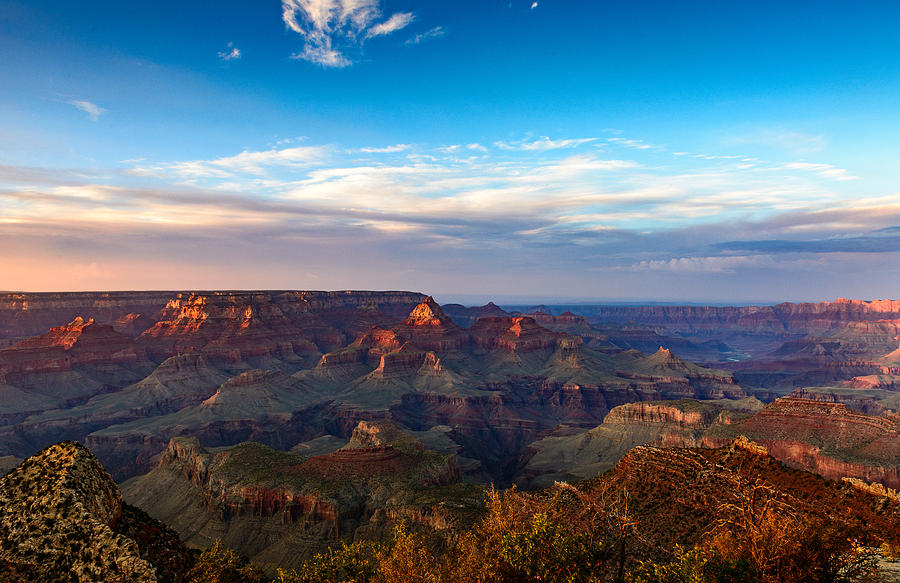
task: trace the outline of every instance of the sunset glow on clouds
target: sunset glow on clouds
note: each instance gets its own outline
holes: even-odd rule
[[[892,260],[900,240],[900,198],[890,196],[861,200],[845,190],[845,173],[820,164],[770,161],[747,166],[742,159],[691,158],[689,164],[660,147],[651,157],[614,142],[598,146],[595,139],[571,138],[554,140],[560,147],[531,149],[527,145],[552,142],[545,137],[514,150],[507,145],[472,149],[449,146],[372,146],[353,151],[334,144],[298,146],[243,152],[218,159],[137,163],[99,173],[6,167],[0,173],[4,246],[13,256],[52,252],[75,265],[88,264],[112,284],[134,270],[122,267],[128,256],[153,264],[170,257],[173,277],[186,258],[203,263],[204,272],[221,270],[223,282],[239,279],[223,275],[230,267],[255,272],[272,257],[285,268],[305,269],[334,279],[354,258],[332,263],[348,249],[359,263],[350,271],[390,287],[391,274],[416,271],[416,256],[427,256],[438,265],[453,265],[455,277],[491,264],[513,278],[529,278],[532,256],[551,263],[550,269],[582,274],[586,279],[630,273],[661,276],[743,275],[756,272],[802,273],[823,266],[818,258],[837,253],[850,264],[858,252]],[[271,276],[256,275],[250,287],[273,287]],[[401,277],[450,279],[447,273],[426,273]],[[198,287],[200,280],[181,274],[182,287]],[[534,281],[535,293],[551,293],[551,286]]]
[[[51,10],[49,4],[16,4],[11,49],[23,58],[0,66],[3,103],[0,113],[0,289],[267,288],[401,288],[455,295],[718,300],[825,299],[834,296],[896,296],[900,209],[896,172],[886,161],[900,149],[887,121],[897,114],[876,107],[899,78],[882,67],[877,88],[843,97],[846,104],[868,101],[870,109],[828,102],[839,68],[810,70],[787,91],[776,47],[800,58],[806,48],[776,37],[767,72],[756,86],[743,86],[722,67],[705,74],[690,52],[674,51],[667,69],[643,59],[641,49],[611,54],[611,45],[598,46],[567,6],[505,2],[474,15],[475,3],[455,10],[364,0],[283,0],[280,13],[232,5],[221,7],[227,30],[178,41],[180,24],[159,18],[127,40],[114,35],[97,45],[80,28],[98,20],[115,23],[125,15],[90,4],[82,16]],[[58,28],[59,46],[40,46],[37,24]],[[709,39],[731,45],[733,61],[752,48],[748,39]],[[675,34],[651,21],[660,48]],[[168,34],[175,45],[159,50],[150,37]],[[84,75],[55,75],[66,62]],[[832,32],[822,29],[808,42],[825,43]],[[698,86],[713,88],[710,98],[693,93]],[[612,43],[619,31],[611,25],[604,42]],[[615,16],[626,24],[631,16],[623,7]],[[683,80],[672,78],[672,68],[682,67]],[[557,74],[564,52],[566,72]]]

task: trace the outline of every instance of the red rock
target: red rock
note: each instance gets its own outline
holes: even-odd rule
[[[137,347],[132,339],[115,331],[112,326],[96,324],[93,319],[76,318],[66,325],[53,328],[44,334],[20,342],[10,348],[0,350],[0,378],[8,378],[12,380],[18,375],[61,372],[70,370],[76,365],[97,366],[145,363],[146,359],[142,350]]]
[[[412,342],[421,349],[438,353],[445,353],[459,350],[468,344],[469,338],[450,318],[446,316],[439,305],[429,296],[426,300],[415,307],[403,324],[395,328],[396,332],[402,337]]]
[[[415,374],[421,367],[424,363],[426,355],[425,351],[410,342],[406,342],[399,349],[386,353],[381,356],[379,365],[372,373],[373,376],[381,378],[408,377]]]
[[[202,349],[212,358],[229,362],[238,362],[246,358],[272,356],[290,362],[302,362],[316,352],[327,352],[341,346],[346,340],[345,330],[356,330],[360,324],[360,314],[372,319],[372,311],[385,310],[377,319],[387,319],[399,309],[406,309],[422,296],[416,294],[397,292],[214,292],[205,294],[180,294],[169,302],[161,314],[160,321],[141,335],[140,340],[153,354],[164,356],[180,353],[191,348]]]
[[[540,326],[532,317],[492,317],[479,319],[470,330],[475,345],[486,350],[500,349],[512,352],[525,352],[552,348],[556,347],[558,340],[563,336]]]
[[[768,448],[772,456],[787,464],[818,473],[828,478],[837,479],[846,476],[860,478],[894,488],[900,487],[900,419],[862,414],[852,410],[842,403],[816,401],[791,397],[776,400],[745,421],[732,427],[732,431],[743,434]]]

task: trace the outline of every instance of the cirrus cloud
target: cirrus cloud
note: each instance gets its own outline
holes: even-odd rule
[[[107,110],[90,101],[84,100],[73,100],[68,102],[78,109],[88,114],[90,120],[94,122],[98,121],[100,115],[107,112]]]
[[[294,54],[293,58],[305,60],[326,67],[341,68],[352,64],[352,57],[346,53],[358,53],[366,39],[389,35],[408,26],[414,19],[414,14],[406,12],[395,13],[385,20],[381,20],[383,16],[380,7],[380,0],[282,0],[282,20],[288,28],[304,37],[305,43],[303,50]]]

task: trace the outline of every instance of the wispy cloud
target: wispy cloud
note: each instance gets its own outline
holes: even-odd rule
[[[848,170],[836,167],[829,164],[798,162],[786,163],[784,168],[814,172],[825,178],[841,181],[857,180],[858,177],[851,175]]]
[[[359,152],[368,153],[394,153],[408,150],[411,146],[407,144],[396,144],[392,145],[383,147],[366,147],[360,148]]]
[[[83,112],[88,114],[90,120],[94,122],[98,121],[100,115],[108,111],[92,102],[84,100],[73,100],[68,102]]]
[[[511,142],[503,141],[498,141],[493,144],[503,150],[543,151],[574,147],[597,140],[597,138],[589,138],[563,139],[553,140],[548,137],[544,136],[536,140],[531,140],[525,139]]]
[[[242,57],[242,53],[232,42],[228,42],[225,50],[216,52],[219,58],[224,61],[228,61],[237,60]]]
[[[414,20],[414,14],[406,12],[397,12],[384,21],[379,0],[282,0],[282,18],[288,28],[304,37],[305,45],[302,51],[294,54],[294,58],[310,61],[324,67],[345,67],[351,64],[354,54],[359,52],[365,40],[391,34],[406,27]]]
[[[404,28],[415,19],[412,13],[394,13],[388,20],[373,26],[366,31],[366,38],[371,38],[388,35]]]
[[[302,247],[307,252],[290,267],[318,273],[327,287],[351,286],[355,282],[332,278],[339,273],[364,273],[366,286],[413,286],[400,278],[399,265],[414,265],[423,252],[446,268],[448,286],[458,277],[479,277],[478,286],[497,274],[521,273],[517,285],[526,285],[536,263],[560,272],[550,279],[559,285],[573,274],[616,272],[616,282],[669,282],[665,289],[711,278],[733,278],[738,291],[767,274],[782,274],[786,281],[800,269],[809,278],[825,269],[859,270],[858,264],[875,265],[900,249],[900,197],[893,193],[865,198],[813,162],[759,161],[748,168],[743,158],[679,156],[675,166],[660,166],[657,153],[637,148],[617,150],[618,158],[596,147],[579,147],[597,140],[574,136],[504,141],[506,147],[486,147],[477,142],[454,144],[398,144],[348,148],[335,145],[308,145],[244,151],[209,159],[128,162],[124,170],[56,169],[0,166],[0,243],[12,268],[25,270],[19,259],[43,249],[47,257],[58,257],[62,248],[71,264],[98,263],[113,272],[134,272],[114,254],[177,253],[178,246],[192,248],[223,273],[236,265],[249,274],[269,256],[284,258],[283,249]],[[415,287],[439,286],[442,270]],[[574,277],[570,285],[587,282]]]
[[[789,129],[779,128],[765,128],[741,135],[731,136],[723,139],[723,143],[730,146],[739,145],[760,145],[785,151],[800,155],[816,153],[825,149],[828,145],[828,141],[823,135],[809,134]]]
[[[714,256],[682,257],[660,260],[645,260],[627,267],[619,268],[619,270],[644,271],[661,271],[695,273],[734,273],[739,270],[765,268],[773,267],[776,263],[772,257],[764,255],[751,255],[747,256]]]
[[[446,35],[446,31],[442,26],[438,26],[423,32],[415,35],[405,41],[405,44],[410,45],[419,44],[425,41],[436,38],[441,37]]]
[[[654,145],[645,143],[643,140],[628,139],[620,137],[613,137],[611,138],[607,138],[607,142],[620,146],[641,150],[648,150],[660,147]]]
[[[235,155],[209,160],[197,160],[136,166],[128,171],[130,174],[146,176],[171,177],[183,179],[216,178],[233,178],[240,174],[263,175],[272,167],[305,167],[323,163],[331,148],[319,146],[298,146],[296,147],[258,151],[244,151]]]

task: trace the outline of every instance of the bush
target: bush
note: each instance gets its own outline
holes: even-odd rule
[[[249,563],[247,559],[230,549],[225,549],[220,541],[216,541],[213,546],[202,552],[197,559],[193,567],[189,572],[187,577],[188,583],[264,583],[266,580],[262,572]]]
[[[832,583],[877,580],[877,561],[873,553],[855,544],[847,528],[831,521],[813,518],[800,512],[783,500],[779,499],[771,488],[759,482],[735,490],[735,502],[721,505],[719,519],[709,538],[709,545],[727,560],[746,562],[757,574],[761,583]]]
[[[376,554],[381,546],[368,542],[361,542],[350,544],[344,543],[337,549],[332,549],[325,553],[317,554],[312,560],[305,562],[299,570],[289,571],[278,569],[275,583],[317,583],[321,582],[338,583],[367,583],[374,582],[378,571],[378,560]]]
[[[686,551],[681,546],[676,546],[671,561],[665,562],[643,561],[628,574],[627,583],[758,583],[758,577],[746,561],[729,561],[713,550],[701,547]]]
[[[476,581],[481,583],[528,582],[567,583],[597,581],[606,572],[613,545],[596,539],[593,532],[577,529],[571,523],[560,520],[558,499],[554,498],[534,508],[535,502],[522,498],[514,490],[502,495],[493,489],[489,494],[487,504],[488,513],[471,531],[463,536],[448,566],[450,581]]]

